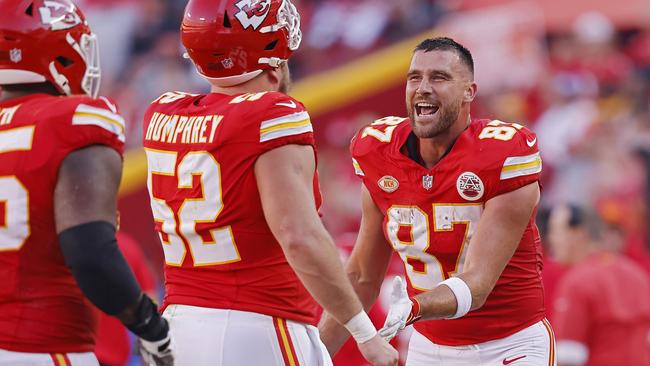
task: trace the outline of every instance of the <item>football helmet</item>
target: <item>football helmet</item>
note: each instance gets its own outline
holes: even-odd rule
[[[0,85],[50,82],[62,93],[67,95],[76,94],[85,94],[96,97],[99,89],[100,81],[99,54],[96,37],[91,31],[82,13],[70,0],[0,0],[0,64]]]
[[[302,37],[299,14],[290,0],[190,0],[186,7],[181,29],[181,40],[187,51],[186,56],[192,60],[200,74],[209,79],[219,86],[231,86],[243,83],[257,76],[264,70],[278,67],[288,60],[292,53],[299,47]]]

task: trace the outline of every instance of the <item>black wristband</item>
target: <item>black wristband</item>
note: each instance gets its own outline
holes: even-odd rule
[[[138,304],[135,314],[136,321],[131,324],[124,324],[128,329],[136,335],[144,340],[152,342],[161,340],[168,336],[169,328],[167,321],[159,314],[156,306],[148,296],[143,295]]]

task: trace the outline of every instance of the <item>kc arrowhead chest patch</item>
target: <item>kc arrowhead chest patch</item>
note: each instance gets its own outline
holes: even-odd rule
[[[483,196],[484,192],[484,185],[479,176],[472,172],[465,172],[460,174],[456,182],[457,190],[460,196],[466,200],[471,201],[477,201]]]

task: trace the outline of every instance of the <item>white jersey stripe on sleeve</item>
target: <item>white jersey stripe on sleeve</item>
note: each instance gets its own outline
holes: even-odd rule
[[[86,105],[80,104],[73,115],[72,124],[75,125],[94,125],[105,129],[117,135],[119,140],[123,142],[125,141],[125,123],[122,117],[107,110]]]
[[[297,135],[310,132],[314,132],[311,124],[308,119],[307,121],[301,124],[297,125],[293,127],[291,126],[279,129],[272,130],[260,134],[260,142],[265,142],[271,140],[288,136]]]
[[[507,157],[504,163],[504,167],[509,166],[527,163],[529,163],[537,160],[540,159],[540,154],[541,153],[537,152],[536,153],[529,155],[523,156]]]
[[[272,127],[286,123],[297,122],[311,119],[306,111],[301,112],[295,113],[275,118],[270,120],[264,121],[261,124],[260,129],[262,132]]]
[[[278,138],[310,132],[314,132],[307,112],[303,111],[279,117],[262,122],[260,126],[260,142],[264,142]]]
[[[501,180],[509,179],[521,176],[536,174],[542,171],[542,161],[539,152],[525,156],[509,157],[505,160],[500,177]]]
[[[361,168],[361,167],[357,160],[353,158],[352,157],[352,161],[355,172],[356,175],[361,176],[365,176],[365,174]]]

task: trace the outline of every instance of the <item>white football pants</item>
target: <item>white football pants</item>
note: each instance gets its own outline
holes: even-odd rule
[[[232,310],[207,308],[182,305],[169,305],[162,314],[169,322],[176,365],[209,366],[277,366],[281,365],[302,366],[331,366],[332,362],[324,345],[320,339],[318,329],[310,325],[256,313]]]
[[[436,365],[453,366],[501,366],[505,365],[516,366],[556,366],[555,347],[555,341],[550,323],[545,319],[533,325],[505,338],[467,346],[446,346],[435,344],[415,330],[410,339],[406,366],[432,366]]]
[[[32,353],[16,352],[0,349],[0,366],[99,366],[96,356],[92,352],[78,353],[69,353],[65,354],[57,353],[52,354],[44,353]]]

